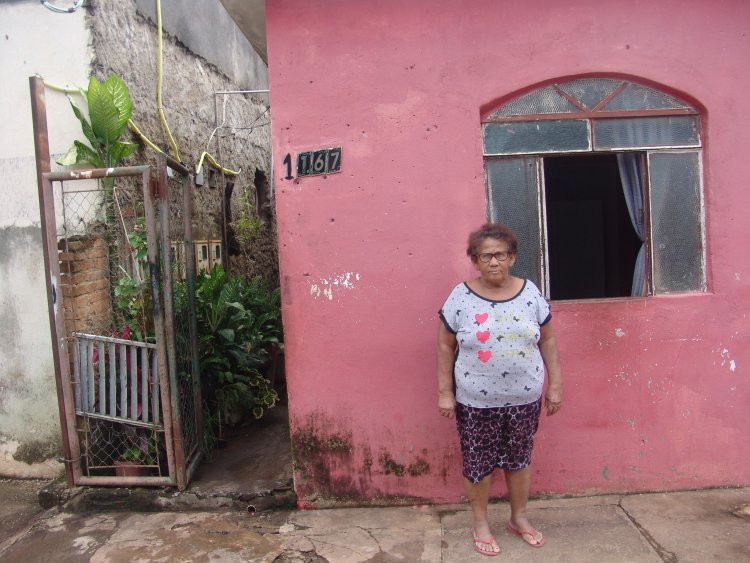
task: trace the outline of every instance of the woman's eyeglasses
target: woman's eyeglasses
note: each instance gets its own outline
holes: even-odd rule
[[[494,257],[498,262],[503,262],[507,260],[511,253],[506,251],[506,252],[485,253],[481,253],[477,255],[479,260],[484,263],[489,263]]]

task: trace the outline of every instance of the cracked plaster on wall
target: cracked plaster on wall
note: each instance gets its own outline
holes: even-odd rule
[[[360,279],[360,273],[347,272],[342,274],[335,274],[327,278],[321,278],[318,282],[310,284],[310,294],[317,299],[322,296],[329,300],[333,300],[334,292],[344,289],[350,290],[355,288],[356,284]]]
[[[715,351],[719,352],[721,359],[721,366],[727,366],[731,372],[736,372],[736,361],[730,358],[730,353],[728,349],[723,347],[720,347]]]

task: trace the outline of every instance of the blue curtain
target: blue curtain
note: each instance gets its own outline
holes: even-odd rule
[[[631,291],[631,296],[641,296],[644,292],[645,270],[646,264],[644,236],[643,191],[642,159],[640,153],[629,152],[617,154],[619,172],[631,222],[634,230],[642,243],[638,253],[634,269]]]

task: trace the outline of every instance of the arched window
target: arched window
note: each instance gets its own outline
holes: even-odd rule
[[[706,290],[703,224],[700,115],[694,107],[668,94],[633,82],[608,78],[587,78],[552,84],[509,101],[482,120],[488,219],[509,225],[519,237],[519,255],[515,267],[516,275],[533,279],[550,299],[573,299],[634,296]]]

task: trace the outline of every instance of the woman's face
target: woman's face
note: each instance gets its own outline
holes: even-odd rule
[[[478,248],[478,252],[473,261],[474,265],[483,281],[490,285],[502,285],[510,279],[510,269],[513,265],[515,261],[515,255],[509,253],[506,242],[491,238],[486,238],[480,244]],[[505,258],[503,261],[498,258]],[[483,261],[489,258],[487,262]]]

